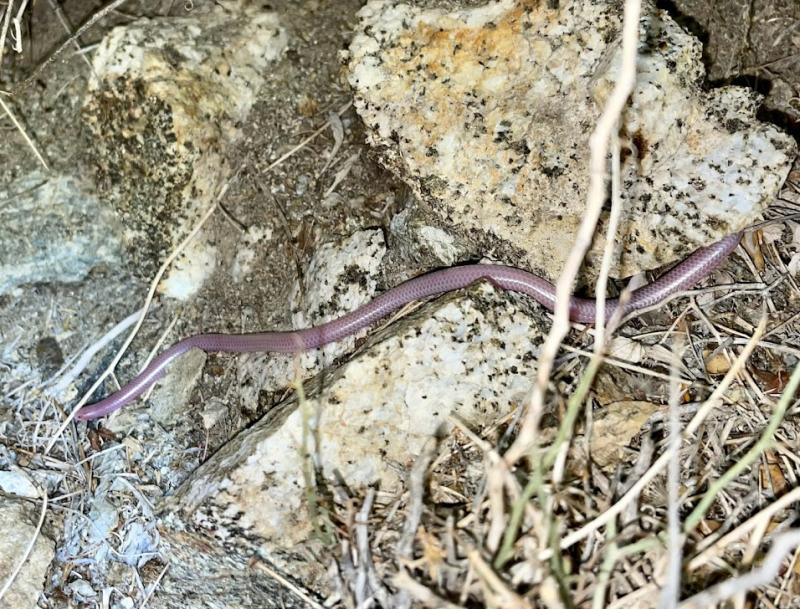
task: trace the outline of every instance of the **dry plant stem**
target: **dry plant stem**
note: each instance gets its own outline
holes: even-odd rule
[[[800,363],[793,372],[778,402],[766,428],[759,439],[748,451],[745,455],[737,460],[720,478],[713,482],[698,504],[685,520],[684,527],[684,532],[688,534],[692,532],[702,519],[714,501],[718,493],[732,481],[744,472],[766,450],[774,443],[774,435],[782,421],[789,406],[793,401],[800,382]]]
[[[627,505],[636,499],[641,491],[664,469],[670,458],[669,452],[661,455],[656,461],[619,500],[604,512],[581,527],[563,538],[560,543],[560,548],[565,550],[608,523],[623,511]],[[690,421],[683,433],[683,438],[690,438],[698,429],[708,416],[721,402],[725,392],[744,366],[762,335],[766,327],[767,315],[763,315],[751,339],[734,362],[715,390]],[[547,559],[552,553],[553,549],[548,549],[539,554],[541,560]]]
[[[323,514],[316,490],[316,481],[314,461],[309,448],[309,437],[312,435],[310,405],[306,397],[302,380],[302,374],[300,370],[299,357],[295,357],[295,372],[293,384],[301,414],[301,445],[300,449],[302,465],[302,472],[304,480],[306,504],[314,531],[320,540],[326,545],[333,544],[335,538],[327,516]]]
[[[604,350],[606,329],[605,312],[607,284],[616,243],[615,236],[617,232],[621,210],[620,144],[618,133],[618,124],[616,124],[611,136],[612,163],[611,198],[611,206],[600,271],[596,283],[596,302],[597,312],[595,352]]]
[[[679,456],[681,442],[679,412],[681,393],[678,371],[681,363],[681,354],[684,350],[682,333],[675,334],[672,352],[670,392],[669,409],[669,455],[667,488],[668,498],[668,522],[667,535],[668,561],[665,583],[659,601],[659,609],[671,609],[677,606],[680,593],[680,589],[683,539],[681,535],[680,512],[680,467]]]
[[[22,569],[30,554],[41,531],[47,511],[48,505],[48,497],[45,490],[41,488],[42,506],[39,521],[28,545],[4,584],[0,592],[0,601],[5,596]]]
[[[799,486],[781,497],[744,522],[735,529],[715,541],[689,562],[689,570],[695,570],[703,566],[713,559],[713,557],[721,553],[725,548],[765,522],[769,522],[775,514],[800,500],[800,488]]]
[[[563,444],[569,440],[576,419],[587,394],[592,385],[596,373],[602,362],[602,356],[595,352],[585,370],[575,391],[569,400],[566,412],[558,430],[556,437],[542,458],[534,460],[534,469],[529,480],[518,499],[514,502],[500,550],[495,561],[496,568],[502,567],[513,555],[513,547],[517,538],[523,515],[526,506],[532,497],[540,491],[544,482],[544,475],[552,466],[556,459]]]
[[[629,362],[616,357],[605,355],[603,363],[623,369],[629,370],[647,376],[669,382],[671,378],[669,374],[658,372]],[[563,349],[568,352],[590,359],[593,357],[593,353],[585,350],[567,345],[563,345]],[[680,377],[680,381],[687,384],[698,383],[695,379]]]
[[[2,27],[0,30],[0,66],[2,66],[2,62],[5,46],[6,38],[10,22],[12,11],[13,13],[13,0],[9,0],[9,2],[2,17],[3,19]]]
[[[175,248],[162,264],[153,279],[137,322],[117,354],[109,365],[79,401],[53,436],[45,449],[44,455],[49,454],[58,439],[74,418],[79,411],[91,398],[94,392],[113,371],[137,334],[143,323],[153,298],[160,279],[172,263],[195,237],[214,212],[218,203],[228,190],[229,182],[225,182],[217,197],[184,240]]]
[[[435,454],[436,443],[432,440],[428,440],[416,460],[409,476],[409,504],[407,508],[407,513],[402,532],[396,546],[396,551],[399,558],[411,560],[414,540],[421,520],[424,507],[425,484],[426,474]]]
[[[376,596],[381,606],[390,606],[390,595],[383,585],[375,570],[370,548],[369,535],[369,519],[376,493],[374,488],[370,488],[367,492],[363,504],[355,518],[355,525],[356,545],[358,553],[358,574],[356,578],[356,585],[355,593],[357,605],[362,608],[374,603]]]
[[[506,453],[506,461],[512,465],[531,449],[534,445],[552,366],[559,347],[570,326],[568,309],[573,284],[585,254],[592,240],[605,198],[606,189],[607,159],[611,134],[620,117],[635,84],[637,50],[639,39],[640,0],[626,0],[624,6],[621,63],[618,78],[590,139],[590,179],[586,210],[574,244],[556,286],[556,297],[553,324],[541,351],[536,383],[532,392],[527,413],[518,437]]]
[[[34,143],[28,135],[22,125],[18,121],[7,104],[3,100],[1,95],[0,97],[0,105],[21,135],[30,149],[32,150],[34,154],[46,171],[50,171],[48,165]]]
[[[23,0],[17,12],[16,16],[12,19],[12,23],[14,30],[14,49],[17,53],[21,54],[23,50],[22,43],[22,35],[21,33],[22,29],[21,22],[22,16],[28,4],[28,0]]]
[[[766,585],[773,581],[780,571],[786,555],[789,551],[800,544],[800,529],[793,529],[776,538],[762,563],[760,567],[753,569],[746,574],[726,580],[689,598],[679,605],[679,609],[701,609],[719,604],[743,592],[750,591],[757,587]]]

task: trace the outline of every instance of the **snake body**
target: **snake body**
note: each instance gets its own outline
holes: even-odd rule
[[[295,353],[315,349],[358,332],[410,302],[464,288],[480,280],[485,280],[502,289],[525,294],[552,311],[555,304],[555,288],[550,282],[527,271],[507,266],[484,264],[472,264],[438,270],[409,280],[383,293],[357,309],[325,324],[301,330],[260,332],[249,334],[224,334],[216,333],[193,335],[174,344],[151,361],[144,370],[116,392],[98,402],[85,406],[75,415],[78,420],[92,420],[106,415],[133,401],[163,376],[168,365],[183,353],[195,348],[210,352],[228,352],[232,353],[261,352]],[[737,245],[741,236],[737,232],[716,243],[698,250],[656,280],[632,292],[622,311],[622,315],[657,304],[673,294],[690,288],[720,266]],[[596,319],[596,300],[572,296],[569,303],[570,320],[585,323],[594,323]],[[605,318],[609,319],[620,305],[616,298],[606,301]]]

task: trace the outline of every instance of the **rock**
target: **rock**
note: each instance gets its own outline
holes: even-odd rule
[[[36,523],[39,518],[35,504],[0,497],[0,583],[5,584],[36,533]],[[15,609],[38,606],[38,599],[43,590],[47,570],[54,556],[55,543],[43,533],[39,531],[31,552],[7,593],[0,600],[0,609]]]
[[[125,224],[125,239],[135,268],[145,276],[151,276],[164,256],[185,236],[211,202],[232,171],[227,161],[229,147],[241,137],[241,126],[255,100],[257,92],[268,72],[266,65],[280,56],[287,44],[287,36],[276,15],[256,4],[235,2],[224,6],[211,4],[194,9],[190,16],[140,20],[111,30],[94,53],[93,74],[82,113],[93,137],[90,161],[105,199],[109,200]],[[181,274],[192,277],[206,276],[202,269],[213,262],[214,254],[197,247],[193,254],[199,261],[183,260]],[[167,278],[165,292],[185,299],[193,293],[181,279],[171,289]]]
[[[606,405],[595,414],[592,427],[590,445],[592,458],[603,469],[612,470],[624,459],[626,448],[635,437],[641,432],[642,428],[655,413],[665,410],[665,407],[650,402],[640,401],[622,401]]]
[[[40,491],[33,482],[30,475],[20,468],[12,465],[12,469],[8,471],[0,471],[0,492],[6,495],[14,495],[21,498],[36,499],[41,495]]]
[[[497,293],[484,283],[467,291],[438,299],[373,336],[355,357],[335,370],[305,384],[308,400],[300,407],[294,397],[275,408],[252,427],[233,438],[186,481],[171,500],[169,510],[181,524],[165,535],[175,553],[189,553],[187,543],[219,548],[222,541],[226,550],[212,560],[229,561],[238,555],[245,565],[245,556],[253,548],[308,585],[323,583],[325,566],[313,560],[313,518],[308,514],[309,494],[303,474],[305,460],[302,455],[304,428],[309,430],[305,440],[324,485],[342,484],[357,492],[373,485],[390,494],[397,491],[426,440],[449,426],[448,417],[455,414],[477,428],[509,413],[528,393],[541,335],[539,322],[514,303],[527,302],[520,297]],[[327,496],[327,488],[311,491],[318,497]]]
[[[35,172],[15,180],[0,192],[0,295],[19,285],[35,283],[70,283],[82,280],[91,269],[101,263],[115,263],[120,259],[118,242],[121,231],[113,213],[103,209],[97,199],[86,193],[76,178]]]
[[[91,585],[90,583],[84,580],[75,580],[68,585],[67,588],[76,602],[83,604],[87,604],[97,597],[98,593]]]
[[[330,321],[369,302],[376,295],[378,270],[387,251],[381,230],[366,230],[357,232],[341,243],[327,243],[317,248],[300,283],[295,284],[290,299],[293,329],[302,329]],[[352,352],[358,338],[366,335],[365,331],[326,346],[322,349],[293,356],[276,356],[272,354],[255,354],[237,359],[237,374],[241,388],[239,393],[246,408],[255,408],[262,393],[282,392],[293,383],[297,370],[301,370],[304,378],[312,376],[334,362],[336,358]]]
[[[381,153],[385,163],[414,189],[420,204],[408,219],[424,244],[424,225],[451,233],[453,242],[440,262],[447,264],[454,248],[464,258],[494,253],[506,262],[526,266],[553,278],[559,274],[583,214],[588,181],[589,136],[614,84],[620,57],[621,4],[610,0],[567,0],[555,4],[507,0],[451,11],[383,0],[371,0],[360,12],[361,25],[349,48],[349,80],[355,91],[357,109],[369,130],[368,139]],[[747,89],[732,86],[705,92],[701,44],[649,1],[644,1],[637,84],[621,124],[623,210],[614,275],[626,276],[665,264],[756,221],[778,191],[797,149],[793,138],[754,118],[759,96]],[[583,279],[593,276],[599,262],[599,238]]]
[[[191,394],[202,374],[207,357],[204,351],[197,349],[193,349],[179,358],[170,365],[163,380],[157,384],[149,402],[151,417],[165,427],[170,427],[186,414]]]

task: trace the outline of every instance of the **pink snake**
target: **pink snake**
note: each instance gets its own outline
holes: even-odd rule
[[[292,331],[263,332],[248,334],[199,334],[179,341],[160,354],[138,375],[116,392],[98,402],[83,407],[76,415],[77,420],[87,421],[107,415],[133,401],[163,376],[168,365],[177,357],[194,348],[212,352],[263,352],[296,353],[314,349],[356,333],[410,302],[464,288],[480,280],[485,280],[502,289],[525,294],[552,311],[555,303],[555,289],[551,283],[527,271],[502,265],[472,264],[435,271],[407,281],[387,291],[361,307],[334,320],[316,327]],[[690,288],[720,266],[737,245],[741,236],[738,232],[714,244],[700,249],[653,282],[632,292],[622,311],[623,315],[654,305],[674,294]],[[596,316],[596,301],[572,296],[569,303],[570,319],[577,322],[594,323]],[[609,319],[620,305],[616,298],[606,301],[605,318]]]

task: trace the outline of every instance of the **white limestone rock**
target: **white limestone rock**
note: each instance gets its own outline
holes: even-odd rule
[[[472,257],[493,251],[507,262],[521,264],[554,278],[560,272],[582,216],[588,183],[588,138],[616,79],[620,57],[621,3],[609,0],[562,0],[555,9],[544,3],[505,0],[453,11],[385,0],[371,0],[360,12],[361,25],[349,48],[349,80],[355,91],[357,109],[368,128],[368,140],[382,152],[385,163],[411,185],[420,200],[421,214],[471,248]],[[733,87],[704,91],[700,42],[680,28],[667,13],[644,1],[637,85],[621,124],[621,146],[624,211],[618,241],[616,276],[626,276],[665,264],[756,221],[778,191],[797,149],[794,140],[774,127],[754,119],[759,97],[748,89]],[[598,239],[584,278],[592,276],[599,260]]]

